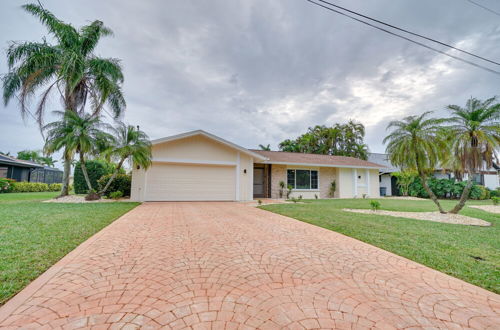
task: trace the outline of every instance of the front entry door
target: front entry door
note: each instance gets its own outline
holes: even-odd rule
[[[264,168],[254,168],[253,183],[253,187],[254,197],[264,197]]]

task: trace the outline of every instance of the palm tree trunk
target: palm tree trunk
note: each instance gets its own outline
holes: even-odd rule
[[[473,183],[472,179],[472,175],[469,171],[468,174],[468,178],[467,183],[463,191],[459,201],[457,205],[449,212],[456,215],[464,206],[469,196]]]
[[[88,193],[91,193],[93,190],[89,177],[87,171],[84,158],[83,152],[80,152],[80,165],[87,185],[89,190],[88,189]]]
[[[439,201],[436,196],[433,192],[429,187],[427,183],[427,179],[425,175],[421,173],[420,176],[420,178],[422,182],[422,184],[425,190],[428,194],[431,200],[436,204],[438,208],[440,213],[445,214],[447,213],[442,207]]]
[[[70,179],[71,163],[71,158],[66,156],[64,156],[64,163],[63,182],[61,192],[59,197],[63,197],[69,195],[69,190],[70,182],[69,184]],[[63,153],[66,155],[66,152]]]
[[[115,179],[125,160],[125,158],[122,158],[118,164],[114,172],[104,187],[99,193],[100,196],[102,196],[107,190],[113,181]]]

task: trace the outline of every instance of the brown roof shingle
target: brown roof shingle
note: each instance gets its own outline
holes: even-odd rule
[[[261,155],[269,159],[267,162],[272,163],[305,164],[324,165],[347,167],[363,167],[382,168],[385,166],[360,159],[352,157],[315,154],[298,153],[274,151],[267,151],[252,149],[250,150]]]

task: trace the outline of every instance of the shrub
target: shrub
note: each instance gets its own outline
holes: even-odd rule
[[[49,185],[45,183],[25,182],[14,182],[12,186],[13,186],[12,192],[45,192],[50,191],[49,189]]]
[[[279,193],[279,197],[282,198],[283,198],[284,190],[285,186],[285,182],[284,181],[280,181],[279,184],[280,188]]]
[[[106,196],[110,197],[112,192],[119,191],[123,193],[123,196],[130,196],[131,186],[131,176],[126,174],[118,174],[113,181],[105,193]],[[108,181],[112,174],[108,174],[101,177],[98,181],[98,185],[99,191],[102,190]]]
[[[474,185],[471,190],[470,193],[469,197],[472,199],[480,200],[489,199],[489,190],[485,187],[481,185]]]
[[[332,197],[333,198],[335,194],[336,190],[336,182],[337,181],[333,180],[330,185],[329,189],[329,193],[330,197]]]
[[[379,210],[381,205],[379,201],[373,200],[370,201],[370,206],[373,211],[375,211]]]
[[[259,199],[258,201],[258,205],[262,205],[262,200]]]
[[[13,191],[13,185],[15,182],[15,180],[4,178],[0,178],[0,193],[8,193]]]
[[[286,198],[289,199],[290,197],[290,195],[292,191],[293,187],[290,185],[287,186]]]
[[[62,184],[58,183],[52,183],[54,184],[49,184],[49,190],[52,191],[57,192],[55,191],[60,191],[62,188]]]
[[[493,205],[499,205],[500,201],[500,197],[495,196],[491,198],[493,203]]]
[[[116,165],[100,160],[89,160],[85,162],[85,163],[90,181],[93,188],[97,190],[98,184],[97,182],[102,176],[110,174],[114,171]],[[77,162],[75,166],[74,175],[74,189],[76,194],[84,194],[88,193],[88,188],[79,162]]]
[[[496,197],[500,197],[500,187],[498,188],[497,188],[494,190],[490,191],[490,196],[491,198]]]
[[[121,191],[113,191],[115,192],[111,192],[109,195],[110,198],[115,199],[115,200],[120,198],[123,197],[123,192]]]

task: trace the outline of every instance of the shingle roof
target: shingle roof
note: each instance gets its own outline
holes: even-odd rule
[[[401,170],[397,167],[392,165],[389,160],[387,154],[383,153],[368,153],[368,161],[383,165],[383,168],[381,168],[381,172],[388,173],[397,172]]]
[[[267,151],[252,149],[250,150],[267,158],[268,159],[267,163],[305,164],[320,165],[336,167],[369,167],[378,169],[384,167],[382,165],[352,157],[312,154],[288,152],[272,151]]]
[[[24,167],[43,167],[45,166],[29,161],[25,160],[21,160],[13,157],[1,154],[0,155],[0,163],[6,164],[10,164],[19,166]]]

